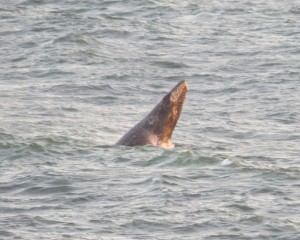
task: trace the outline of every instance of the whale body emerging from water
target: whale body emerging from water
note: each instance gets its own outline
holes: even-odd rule
[[[146,117],[139,122],[124,135],[116,144],[118,145],[133,146],[152,145],[161,147],[166,148],[170,148],[174,146],[171,141],[172,134],[181,113],[188,87],[187,81],[184,80],[179,83],[164,97]]]

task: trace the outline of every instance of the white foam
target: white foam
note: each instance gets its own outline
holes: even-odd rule
[[[219,164],[222,166],[227,166],[232,164],[232,161],[228,160],[230,159],[225,159]]]

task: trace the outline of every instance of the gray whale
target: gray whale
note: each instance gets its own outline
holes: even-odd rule
[[[117,145],[133,146],[152,145],[161,147],[166,148],[170,148],[174,146],[171,141],[172,134],[181,113],[188,87],[187,81],[184,80],[177,84],[154,108],[146,117],[139,122],[124,135],[116,144]]]

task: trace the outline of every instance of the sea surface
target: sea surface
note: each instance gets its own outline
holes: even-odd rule
[[[186,0],[69,0],[64,1],[44,0],[0,0],[0,239],[31,240],[58,240],[62,239],[89,240],[218,240],[245,239],[300,240],[300,2],[296,0],[221,0],[204,1]],[[188,80],[189,89],[182,113],[173,135],[174,149],[164,149],[151,146],[135,147],[114,146],[115,142],[129,129],[140,120],[180,81]]]

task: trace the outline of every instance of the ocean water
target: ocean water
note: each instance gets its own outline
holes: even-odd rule
[[[199,1],[185,0],[100,0],[70,1],[22,0],[2,1],[0,8],[0,239],[108,239],[112,240],[135,239],[159,240],[190,239],[214,240],[219,239],[300,239],[300,33],[300,4],[298,0],[283,1],[267,0],[240,1],[228,0]],[[130,148],[113,145],[123,134],[150,111],[170,89],[183,79],[188,81],[189,89],[182,113],[173,135],[174,149],[164,149],[148,146]]]

